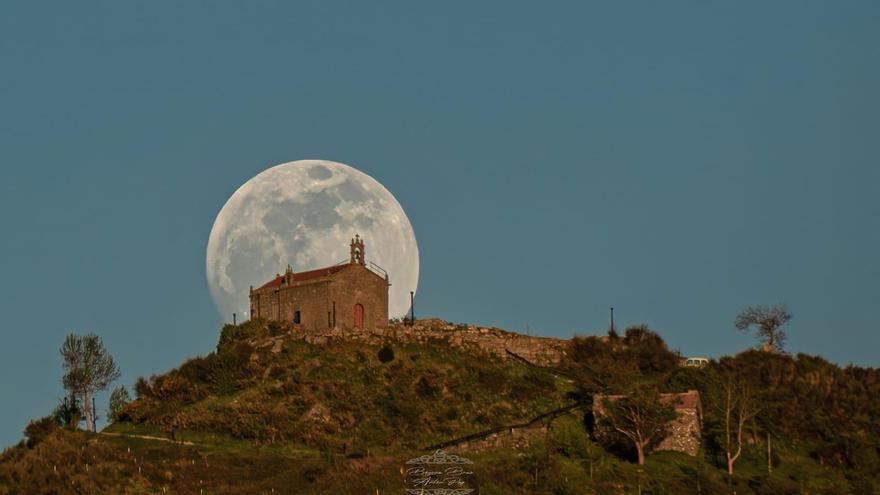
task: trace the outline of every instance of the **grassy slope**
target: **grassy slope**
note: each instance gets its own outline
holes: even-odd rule
[[[32,449],[21,447],[8,450],[0,463],[0,493],[82,493],[133,494],[174,493],[251,494],[271,493],[344,494],[403,493],[401,472],[408,455],[350,458],[343,456],[324,457],[315,452],[293,451],[273,446],[257,446],[253,442],[225,439],[188,446],[142,439],[60,431]],[[483,494],[535,493],[540,494],[581,494],[636,493],[640,481],[643,493],[664,494],[691,493],[729,493],[723,472],[701,459],[670,452],[652,454],[643,468],[609,455],[587,438],[574,416],[558,419],[549,437],[522,451],[503,450],[467,456],[473,460],[474,480]],[[787,449],[779,454],[786,460],[768,481],[759,456],[752,453],[743,461],[736,482],[737,493],[842,493],[843,479],[832,470],[817,470],[813,462]],[[761,489],[751,489],[760,481]]]
[[[493,427],[520,422],[569,403],[564,397],[569,385],[563,380],[507,360],[464,352],[441,342],[424,345],[393,345],[394,360],[382,363],[377,356],[381,346],[350,342],[335,342],[326,346],[286,339],[281,353],[271,353],[271,346],[227,351],[241,353],[240,363],[231,363],[236,369],[247,368],[238,378],[217,380],[218,371],[202,362],[190,363],[154,380],[148,392],[128,408],[128,421],[110,427],[109,432],[135,429],[168,435],[173,430],[180,439],[201,438],[210,433],[267,444],[293,445],[330,454],[390,454],[413,451],[429,445]]]
[[[142,389],[143,397],[129,406],[126,419],[105,430],[118,436],[59,431],[32,448],[19,444],[0,455],[0,493],[163,493],[278,493],[403,493],[401,468],[426,445],[505,424],[517,423],[567,403],[566,394],[572,387],[568,382],[506,360],[463,352],[440,342],[422,345],[393,345],[395,357],[390,363],[378,360],[380,346],[349,342],[315,345],[287,340],[281,353],[227,341],[220,353],[191,361],[153,380]],[[557,418],[548,436],[522,451],[508,449],[467,456],[473,460],[474,479],[483,494],[530,493],[634,493],[640,483],[644,493],[728,493],[726,474],[713,461],[669,452],[652,453],[643,468],[611,455],[589,439],[577,413]],[[845,481],[837,470],[820,467],[795,445],[776,445],[776,470],[768,478],[762,446],[748,447],[737,465],[736,493],[844,493]],[[169,437],[173,429],[175,437],[192,445],[135,438],[130,435]]]

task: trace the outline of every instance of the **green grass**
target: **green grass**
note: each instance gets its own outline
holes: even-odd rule
[[[500,426],[516,424],[571,403],[568,394],[576,389],[572,381],[509,360],[462,351],[442,341],[423,344],[333,342],[321,346],[288,339],[279,354],[242,344],[241,339],[278,330],[228,327],[218,353],[194,360],[141,386],[142,397],[128,406],[123,419],[103,430],[116,436],[58,430],[34,446],[15,445],[0,455],[0,495],[41,493],[148,494],[162,493],[261,494],[379,494],[404,493],[402,471],[407,459],[426,453],[423,447]],[[721,459],[708,454],[709,440],[697,458],[674,452],[651,452],[644,467],[611,454],[588,436],[582,410],[557,417],[546,435],[526,447],[462,454],[474,461],[472,481],[481,494],[649,494],[736,493],[740,495],[789,494],[876,494],[875,477],[819,465],[805,443],[774,441],[773,474],[767,474],[766,443],[747,445],[730,480]],[[690,387],[703,371],[686,370],[678,385]],[[377,353],[386,344],[393,346],[394,360],[382,363]],[[138,438],[142,436],[170,439],[173,430],[175,439],[192,445]]]
[[[236,371],[239,376],[231,392],[204,394],[211,386],[210,377],[177,370],[154,379],[152,388],[158,396],[147,395],[127,408],[129,423],[168,435],[173,428],[185,437],[200,433],[222,435],[263,445],[293,444],[323,452],[347,454],[351,452],[393,454],[404,452],[494,427],[521,422],[568,403],[564,396],[572,384],[547,374],[497,357],[480,356],[451,347],[444,342],[427,345],[394,345],[395,360],[383,364],[376,355],[382,346],[338,341],[323,347],[289,339],[282,353],[273,354],[267,349],[247,349],[247,372]],[[211,356],[204,358],[210,365],[223,361]]]

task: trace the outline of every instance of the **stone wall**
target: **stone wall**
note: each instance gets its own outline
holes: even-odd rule
[[[367,328],[385,327],[388,321],[388,282],[361,264],[354,263],[338,267],[331,267],[315,271],[328,270],[327,276],[313,277],[303,281],[297,281],[296,277],[303,274],[285,273],[284,277],[279,275],[275,280],[283,281],[278,285],[265,286],[251,291],[250,296],[251,313],[256,317],[284,322],[295,325],[300,332],[312,332],[327,331],[334,326],[345,329],[354,328],[354,306],[359,303],[364,309],[364,323]],[[294,314],[300,312],[300,323],[294,324]]]
[[[669,433],[660,443],[655,450],[661,451],[665,450],[682,452],[694,456],[698,454],[701,442],[701,432],[699,412],[697,409],[677,409],[678,418],[669,425]]]
[[[509,358],[508,350],[534,364],[545,366],[558,364],[565,353],[570,341],[565,339],[521,335],[496,328],[482,327],[471,325],[458,325],[434,319],[416,321],[414,325],[394,324],[383,327],[362,329],[343,328],[303,330],[299,332],[294,332],[293,336],[313,343],[322,344],[334,339],[372,341],[377,343],[387,339],[396,340],[407,343],[428,343],[433,340],[444,340],[454,347],[492,354],[504,358]]]
[[[539,439],[545,438],[548,433],[549,429],[546,424],[540,424],[521,428],[510,428],[490,434],[482,438],[464,442],[458,444],[448,449],[453,450],[457,453],[475,453],[501,449],[506,449],[523,450],[527,448]]]
[[[328,328],[328,301],[330,301],[330,290],[331,280],[327,279],[302,284],[255,290],[251,298],[251,304],[254,314],[269,320],[283,321],[292,325],[295,311],[300,311],[300,322],[299,327],[306,329]]]
[[[330,310],[332,320],[332,301],[336,306],[336,326],[343,328],[354,328],[354,304],[361,304],[364,308],[364,321],[366,328],[385,327],[388,323],[388,281],[379,276],[360,264],[353,264],[333,275],[329,290]],[[326,312],[322,316],[326,319]]]

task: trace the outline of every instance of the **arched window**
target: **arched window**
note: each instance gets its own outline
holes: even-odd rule
[[[362,304],[358,303],[354,305],[354,327],[362,329],[364,328],[364,308]]]

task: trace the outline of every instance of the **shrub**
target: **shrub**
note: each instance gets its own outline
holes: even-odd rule
[[[285,377],[288,371],[282,366],[273,366],[270,370],[269,375],[272,379],[279,380]]]
[[[415,388],[416,392],[421,398],[426,399],[433,399],[437,397],[438,393],[438,388],[434,381],[427,377],[422,376],[417,382]]]
[[[268,334],[273,337],[278,336],[284,333],[285,328],[280,322],[276,321],[271,321],[268,325]]]
[[[588,458],[588,447],[591,443],[589,439],[584,425],[570,418],[566,417],[556,422],[551,431],[553,445],[557,451],[567,457],[578,459],[584,459]]]
[[[24,431],[24,435],[26,436],[26,444],[28,448],[32,448],[46,439],[49,435],[58,430],[59,426],[56,420],[53,416],[46,416],[36,420],[32,420],[27,426]]]
[[[82,414],[78,399],[72,396],[67,396],[61,400],[54,410],[52,415],[58,425],[66,427],[70,429],[75,429],[80,421]]]
[[[204,394],[200,393],[195,385],[178,372],[173,372],[163,376],[153,377],[151,387],[153,397],[163,400],[174,400],[184,402],[191,402],[203,398]]]
[[[128,390],[123,386],[117,386],[111,393],[108,403],[108,412],[107,414],[110,421],[117,421],[121,412],[124,408],[131,400]]]
[[[387,363],[393,361],[395,357],[394,351],[391,346],[386,345],[378,351],[377,355],[379,360],[383,363]]]
[[[211,359],[212,354],[206,357],[200,357],[189,359],[182,364],[179,369],[180,374],[192,382],[201,383],[209,383],[212,366]]]
[[[135,394],[138,399],[152,397],[152,392],[150,382],[142,376],[136,379],[134,386]]]

